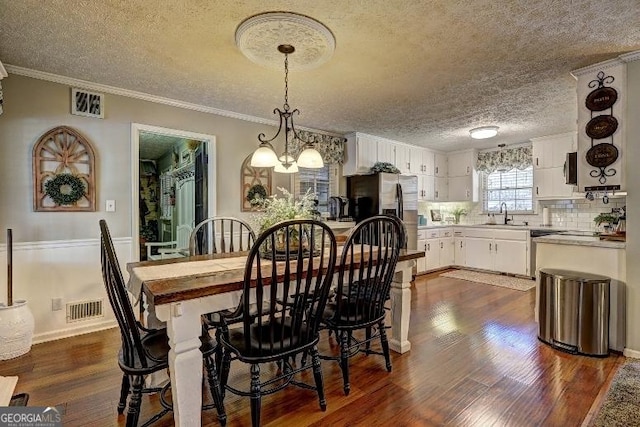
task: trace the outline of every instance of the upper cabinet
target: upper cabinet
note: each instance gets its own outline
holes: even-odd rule
[[[573,186],[565,184],[564,172],[567,153],[576,151],[577,145],[576,141],[577,137],[575,133],[567,133],[551,136],[532,139],[532,149],[534,173],[534,194],[539,199],[544,199],[567,198],[573,195]]]
[[[437,177],[447,177],[448,172],[447,163],[447,154],[435,153],[434,158],[434,175]]]
[[[390,163],[397,166],[399,162],[397,161],[396,144],[383,140],[377,140],[377,161]]]
[[[477,155],[476,150],[467,150],[448,154],[448,201],[458,202],[459,201],[466,201],[477,202],[479,199],[479,178],[475,166]]]
[[[369,135],[358,133],[352,133],[347,136],[347,143],[346,158],[343,167],[343,175],[347,176],[359,174],[365,174],[370,173],[370,169],[377,162],[378,140]]]
[[[435,172],[435,153],[426,149],[422,149],[422,156],[421,173],[424,175],[434,176]]]

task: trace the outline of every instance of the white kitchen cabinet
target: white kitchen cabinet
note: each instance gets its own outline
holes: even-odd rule
[[[540,199],[548,198],[550,199],[571,197],[573,193],[573,186],[565,184],[564,167],[567,153],[576,151],[576,133],[567,133],[553,136],[532,139],[532,149],[534,173],[534,196]]]
[[[421,154],[422,162],[421,169],[421,173],[424,175],[434,176],[435,170],[435,153],[427,149],[423,149]]]
[[[397,144],[395,148],[396,152],[396,165],[402,174],[413,175],[422,174],[422,155],[423,149],[416,146]]]
[[[417,261],[417,273],[436,270],[453,265],[455,261],[454,239],[452,229],[428,229],[428,230],[418,230],[418,250],[425,250],[425,257],[423,262]]]
[[[475,169],[475,164],[476,154],[474,150],[468,150],[460,152],[448,154],[448,177],[453,177],[470,176]]]
[[[550,198],[570,198],[573,194],[573,186],[565,184],[564,171],[562,167],[558,167],[554,168],[546,168],[534,169],[534,196],[539,199]]]
[[[396,155],[396,145],[388,141],[383,140],[379,140],[377,143],[377,161],[382,162],[386,162],[390,163],[399,167],[397,162]]]
[[[441,202],[448,201],[448,179],[444,177],[438,177],[436,176],[434,180],[434,195],[433,200]]]
[[[478,228],[470,228],[465,230],[464,246],[465,250],[465,259],[467,267],[501,272],[528,276],[528,230],[513,230]]]
[[[508,273],[522,275],[528,275],[527,270],[528,257],[527,248],[527,241],[503,240],[495,239],[493,244],[494,256],[494,265],[493,270]]]
[[[435,153],[434,156],[434,176],[444,178],[448,177],[448,171],[447,154]]]
[[[479,177],[475,167],[477,155],[476,150],[467,150],[461,152],[451,153],[448,157],[448,201],[466,201],[475,202],[479,201]]]
[[[369,135],[358,133],[352,133],[347,136],[347,150],[345,162],[343,166],[343,175],[346,176],[369,173],[371,168],[377,160],[377,139]]]
[[[464,201],[479,202],[479,186],[478,175],[474,170],[471,175],[467,176],[449,177],[448,180],[448,200],[453,202],[456,201]]]
[[[466,261],[466,255],[465,238],[461,236],[455,236],[454,239],[454,265],[462,267],[467,266]]]
[[[466,255],[466,266],[472,268],[484,269],[489,270],[493,270],[494,263],[493,250],[493,239],[489,238],[485,238],[465,237]]]
[[[418,194],[419,200],[428,201],[434,201],[435,181],[435,177],[427,175],[418,175]]]

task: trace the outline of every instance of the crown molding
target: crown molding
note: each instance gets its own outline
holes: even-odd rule
[[[574,70],[570,73],[574,78],[578,79],[578,77],[598,71],[624,64],[625,62],[619,57],[609,60],[605,61]]]
[[[6,64],[6,69],[9,73],[37,79],[89,90],[102,92],[120,96],[127,97],[184,109],[207,113],[230,118],[277,127],[279,122],[272,120],[202,105],[149,94],[141,92],[102,84],[32,69]],[[307,127],[299,126],[298,129],[332,136],[343,137],[342,134],[334,133]],[[3,67],[0,62],[0,79],[1,81]]]
[[[619,58],[623,61],[627,63],[637,61],[635,60],[640,60],[640,50],[632,52],[631,52],[620,55]]]

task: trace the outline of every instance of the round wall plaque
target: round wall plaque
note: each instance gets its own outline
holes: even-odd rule
[[[585,102],[586,108],[592,111],[602,111],[606,109],[610,108],[614,105],[617,100],[618,95],[616,89],[609,87],[603,87],[594,90],[587,95]]]
[[[586,159],[588,164],[595,167],[602,168],[606,167],[612,164],[617,160],[618,156],[618,149],[612,144],[605,143],[601,143],[592,147],[587,151],[586,155]]]
[[[609,115],[600,115],[591,119],[586,125],[585,129],[586,133],[590,138],[595,139],[600,139],[608,137],[612,135],[617,130],[618,126],[618,121],[613,116]]]

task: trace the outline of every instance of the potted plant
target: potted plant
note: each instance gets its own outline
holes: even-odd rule
[[[259,218],[260,233],[281,221],[295,219],[310,219],[314,218],[315,204],[315,195],[310,189],[298,200],[295,199],[294,195],[281,186],[277,189],[285,196],[280,198],[274,195],[265,199],[261,206],[263,211]],[[290,241],[290,249],[294,249],[291,246],[297,247],[301,239],[293,229],[289,237]],[[280,250],[284,249],[285,239],[285,235],[279,237],[276,247]]]
[[[451,212],[454,218],[454,222],[455,224],[459,224],[461,215],[462,216],[466,216],[468,213],[466,209],[460,207],[456,207]]]
[[[612,213],[599,213],[594,219],[594,221],[598,227],[603,226],[606,233],[610,228],[618,222],[618,216]]]

